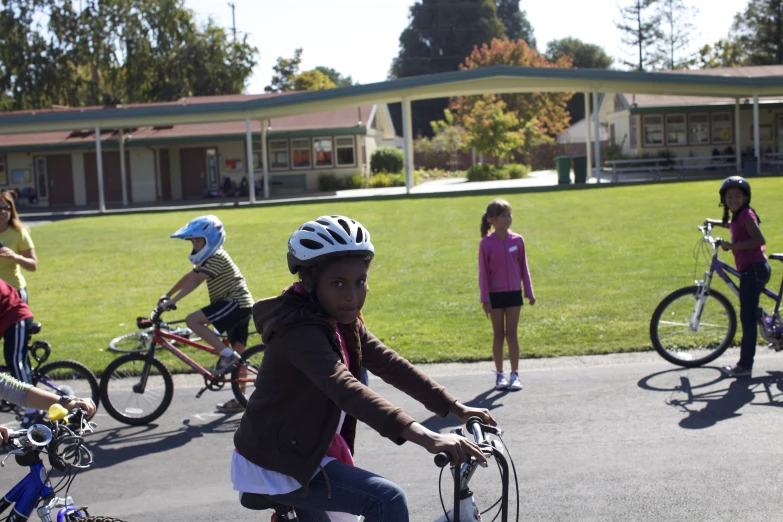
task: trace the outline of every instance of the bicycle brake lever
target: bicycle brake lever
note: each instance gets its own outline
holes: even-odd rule
[[[21,455],[25,454],[25,451],[21,449],[14,449],[7,453],[0,463],[0,467],[4,467],[5,465],[6,460],[12,455]]]

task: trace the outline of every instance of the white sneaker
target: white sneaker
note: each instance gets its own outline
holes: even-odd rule
[[[237,352],[232,352],[232,354],[228,356],[221,356],[218,361],[216,368],[211,374],[213,378],[217,377],[231,370],[235,363],[241,359],[241,357]]]
[[[496,372],[496,379],[495,390],[504,390],[508,388],[509,384],[504,375],[503,372]]]
[[[520,380],[516,371],[512,371],[510,375],[508,390],[513,391],[519,391],[523,389],[523,385]]]

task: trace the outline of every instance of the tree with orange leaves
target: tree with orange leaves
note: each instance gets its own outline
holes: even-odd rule
[[[555,137],[565,131],[569,123],[569,116],[566,106],[573,93],[553,92],[536,92],[532,93],[495,94],[480,96],[455,97],[450,100],[450,108],[454,112],[458,124],[465,127],[465,118],[473,114],[477,103],[493,105],[498,99],[504,103],[503,111],[514,116],[518,121],[516,128],[508,130],[519,133],[523,138],[521,148],[523,152],[529,152],[537,143],[550,142]],[[555,61],[548,60],[522,40],[509,40],[493,39],[490,45],[476,46],[460,67],[461,70],[501,65],[512,66],[548,68],[572,68],[572,61],[568,56],[564,56]]]

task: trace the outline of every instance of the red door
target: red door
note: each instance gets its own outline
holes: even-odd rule
[[[180,161],[181,171],[182,193],[184,199],[193,198],[199,198],[203,196],[203,190],[207,187],[206,148],[186,148],[180,150]]]
[[[72,166],[72,158],[70,154],[62,154],[60,155],[51,155],[47,157],[47,169],[50,205],[75,205],[74,196]]]
[[[104,192],[104,198],[105,202],[122,202],[122,190],[120,164],[118,151],[108,151],[102,153],[102,157]],[[99,203],[96,153],[84,153],[84,162],[87,202],[90,203]],[[129,202],[133,201],[131,189],[131,181],[130,160],[127,150],[125,155],[126,169],[126,188]]]
[[[161,149],[159,152],[159,169],[161,185],[161,199],[168,201],[172,199],[171,188],[169,149]]]

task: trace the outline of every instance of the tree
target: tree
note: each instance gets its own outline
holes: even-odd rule
[[[691,21],[698,15],[698,9],[686,6],[682,0],[659,0],[659,15],[661,22],[662,35],[656,50],[658,65],[664,69],[671,70],[687,68],[693,65],[697,61],[693,54],[685,54],[693,37],[699,36],[695,26]]]
[[[465,147],[466,134],[465,130],[456,125],[453,114],[448,109],[444,111],[444,120],[434,121],[431,124],[434,135],[431,141],[432,147],[435,151],[446,153],[449,158],[450,168],[456,171],[459,161],[459,152]]]
[[[506,105],[502,100],[496,99],[494,95],[484,95],[476,100],[472,105],[469,112],[462,117],[467,134],[467,146],[475,149],[482,154],[501,159],[507,158],[513,151],[524,145],[525,139],[523,134],[530,126],[535,126],[536,122],[531,121],[521,129],[518,117],[512,112],[506,111]]]
[[[737,13],[732,27],[733,38],[741,48],[741,53],[746,55],[746,65],[764,65],[783,64],[783,0],[750,0],[744,12]]]
[[[319,71],[329,77],[330,80],[338,87],[352,86],[354,83],[351,76],[344,76],[333,68],[322,66],[318,66],[314,70]]]
[[[697,64],[700,68],[711,68],[736,67],[744,65],[746,57],[742,46],[736,41],[722,39],[712,45],[706,45],[699,49],[698,53]]]
[[[451,107],[455,114],[455,120],[468,130],[468,126],[464,119],[472,113],[475,104],[480,101],[484,104],[483,112],[497,112],[495,101],[503,101],[502,111],[515,117],[517,121],[515,130],[522,140],[521,149],[527,153],[538,143],[549,141],[564,131],[569,123],[569,115],[566,109],[567,100],[572,97],[572,93],[558,93],[536,92],[534,93],[508,94],[461,97],[452,98]],[[569,68],[572,64],[571,59],[565,55],[552,63],[532,49],[522,40],[514,41],[494,39],[489,47],[486,43],[480,48],[476,47],[461,68],[468,69],[498,65]]]
[[[531,48],[536,48],[536,42],[532,25],[527,18],[526,13],[520,9],[520,0],[495,0],[498,17],[505,29],[506,37],[511,40],[523,39]]]
[[[336,87],[335,83],[325,74],[318,70],[313,70],[309,71],[306,71],[295,77],[293,81],[294,89],[298,91],[311,91],[331,89]]]
[[[265,92],[286,92],[295,90],[294,81],[295,77],[299,75],[299,69],[302,59],[301,57],[303,50],[302,48],[297,48],[294,53],[294,57],[290,58],[279,57],[275,66],[273,66],[274,74],[269,85],[264,88]]]
[[[570,58],[574,68],[597,69],[609,69],[614,61],[600,46],[583,42],[576,38],[568,37],[562,39],[550,41],[547,45],[546,58],[551,62],[556,62],[564,57]],[[566,109],[570,115],[571,124],[584,118],[586,113],[583,93],[577,93],[569,99]]]
[[[399,39],[399,54],[392,62],[389,78],[402,78],[458,70],[461,63],[470,53],[475,46],[490,42],[494,38],[502,38],[506,35],[503,25],[498,18],[494,0],[461,0],[457,2],[450,0],[417,0],[409,9],[409,24],[402,32]],[[432,132],[430,122],[439,118],[448,104],[447,99],[436,99],[413,102],[412,121],[414,135],[428,135]],[[396,126],[400,121],[398,108],[392,108]]]
[[[659,29],[660,21],[659,13],[653,9],[658,0],[630,0],[631,4],[620,8],[622,20],[614,23],[623,34],[621,40],[623,44],[634,47],[638,52],[638,61],[622,61],[625,65],[640,71],[644,71],[646,66],[656,62],[653,53],[655,46],[661,39],[661,34]]]

